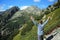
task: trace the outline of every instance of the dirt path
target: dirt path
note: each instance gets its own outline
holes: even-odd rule
[[[46,38],[48,38],[49,36],[56,34],[51,40],[60,40],[60,28],[55,29],[53,32],[50,34],[49,35],[46,35]],[[56,33],[57,33],[57,34]]]

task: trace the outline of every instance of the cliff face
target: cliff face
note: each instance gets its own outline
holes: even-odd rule
[[[0,17],[0,30],[1,40],[5,40],[3,39],[8,40],[12,40],[13,36],[15,36],[18,32],[19,28],[26,23],[29,24],[30,24],[31,27],[28,27],[29,30],[31,30],[32,26],[33,25],[29,23],[30,21],[30,19],[29,19],[31,15],[35,16],[34,15],[38,16],[39,15],[40,17],[41,12],[40,14],[41,10],[37,7],[33,6],[31,6],[24,10],[19,10],[19,8],[15,6],[16,7],[13,7],[9,9],[8,9],[5,11],[3,13]],[[40,19],[40,18],[39,17],[39,19]],[[29,26],[29,25],[28,24],[28,26]]]
[[[18,11],[19,11],[19,8],[16,6],[15,6],[11,8],[6,10],[7,11],[1,12],[0,13],[0,36],[2,37],[1,40],[5,40],[2,38],[6,38],[8,34],[9,36],[11,34],[13,30],[11,32],[11,28],[8,27],[8,29],[6,26],[10,18]]]
[[[1,22],[2,22],[6,23],[2,25],[5,25],[9,18],[10,19],[14,14],[15,13],[19,10],[19,8],[15,6],[16,7],[13,7],[3,12],[3,14],[1,14]]]

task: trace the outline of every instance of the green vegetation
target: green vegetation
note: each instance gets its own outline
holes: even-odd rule
[[[50,19],[47,25],[46,24],[44,29],[45,35],[48,34],[55,28],[59,25],[60,25],[60,13],[59,15],[60,11],[60,7],[59,9],[60,5],[60,1],[58,0],[58,2],[53,4],[54,5],[50,5],[45,9],[41,10],[37,7],[33,6],[28,7],[26,10],[19,10],[19,8],[15,6],[16,7],[12,7],[12,8],[7,10],[4,12],[3,13],[0,17],[0,30],[1,28],[0,33],[3,31],[3,34],[2,35],[0,34],[2,37],[0,39],[2,40],[6,39],[4,40],[37,40],[37,28],[32,22],[30,19],[30,16],[33,16],[37,22],[38,21],[41,19],[44,21],[46,20],[48,16],[51,16],[52,17],[51,20]],[[32,9],[33,9],[33,10],[32,11]],[[46,16],[46,17],[45,18],[45,16]]]
[[[60,12],[60,8],[57,9],[53,12],[52,12],[46,16],[51,16],[52,18],[53,19],[49,21],[44,30],[46,34],[47,33],[51,32],[54,28],[58,27],[56,26],[60,24],[60,14],[59,16]]]
[[[24,27],[20,30],[18,31],[20,31],[19,34],[18,34],[12,39],[15,40],[37,40],[37,27],[35,26],[31,26],[29,24],[31,23],[27,24],[26,24],[22,26],[26,26],[26,28]],[[53,17],[52,18],[48,23],[47,26],[46,24],[44,30],[45,34],[47,34],[52,30],[57,27],[58,24],[59,26],[60,22],[60,18],[58,17],[60,17],[59,12],[60,14],[60,8],[59,8],[54,11],[48,14],[46,18],[49,16]],[[32,29],[29,29],[29,27],[32,27]],[[23,34],[25,35],[20,35]],[[27,26],[28,24],[29,26]],[[23,32],[23,30],[24,30],[24,31]],[[30,31],[29,32],[29,30],[30,30]]]

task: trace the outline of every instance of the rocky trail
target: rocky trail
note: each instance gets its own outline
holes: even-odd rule
[[[51,34],[47,35],[46,34],[46,38],[50,37],[50,40],[60,40],[60,27],[56,28],[58,29],[53,30]],[[50,36],[55,35],[52,37]],[[45,38],[45,40],[46,40],[46,39]]]

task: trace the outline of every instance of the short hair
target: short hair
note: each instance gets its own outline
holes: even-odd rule
[[[43,21],[41,20],[39,20],[39,23],[43,24]]]

